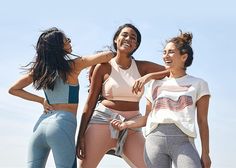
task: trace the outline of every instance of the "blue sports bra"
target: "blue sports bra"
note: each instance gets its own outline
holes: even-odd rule
[[[63,81],[59,76],[56,80],[54,87],[54,90],[46,89],[44,89],[44,92],[47,100],[49,104],[78,104],[79,102],[79,83],[76,85],[71,85],[67,83],[64,83]]]

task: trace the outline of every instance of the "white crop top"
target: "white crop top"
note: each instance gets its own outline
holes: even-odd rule
[[[109,63],[111,64],[111,73],[107,80],[103,83],[102,92],[102,96],[107,99],[110,100],[128,101],[133,102],[139,102],[143,94],[144,90],[143,90],[137,94],[133,93],[132,92],[132,88],[136,79],[140,78],[141,76],[138,70],[136,63],[134,59],[132,59],[131,66],[127,69],[123,69],[118,66],[115,60],[115,58],[112,58]]]

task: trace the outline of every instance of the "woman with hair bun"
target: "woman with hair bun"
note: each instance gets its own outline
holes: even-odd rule
[[[173,163],[175,167],[182,168],[208,168],[211,166],[211,162],[209,154],[209,140],[208,115],[208,111],[210,94],[207,82],[202,79],[187,74],[186,69],[192,64],[193,58],[193,51],[191,45],[193,37],[191,33],[184,33],[181,31],[180,35],[169,39],[163,51],[163,59],[167,69],[170,71],[170,75],[160,80],[153,80],[149,83],[146,96],[147,100],[145,116],[136,120],[132,120],[122,122],[117,120],[112,120],[111,122],[112,126],[119,130],[127,129],[128,128],[132,129],[146,125],[145,159],[148,168],[171,168]],[[195,111],[197,112],[196,116],[200,134],[201,144],[201,156],[200,158],[194,144],[194,139],[197,135],[195,124]],[[155,78],[156,74],[152,73],[144,76],[136,81],[137,83],[141,81],[147,81]],[[133,92],[138,92],[140,88],[136,87]]]

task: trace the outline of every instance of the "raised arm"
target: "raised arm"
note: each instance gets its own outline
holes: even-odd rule
[[[139,69],[139,71],[142,77],[141,77],[135,81],[132,91],[137,94],[140,90],[141,91],[145,84],[149,82],[149,81],[153,79],[158,80],[164,78],[164,77],[169,75],[169,70],[168,70],[163,66],[152,62],[146,61],[136,61]]]
[[[100,52],[95,54],[81,57],[74,60],[75,64],[75,68],[74,66],[75,72],[80,73],[80,71],[84,69],[93,65],[94,65],[107,62],[112,58],[114,57],[114,53],[111,51],[103,51],[105,52]]]
[[[209,100],[210,96],[208,95],[201,97],[197,102],[197,118],[199,129],[201,141],[202,151],[201,157],[202,163],[203,168],[210,168],[211,164],[211,160],[209,154],[209,135],[208,118],[208,114]]]
[[[132,92],[136,94],[141,91],[145,84],[149,82],[149,81],[153,79],[158,80],[164,78],[164,77],[169,75],[169,70],[164,70],[162,71],[149,73],[141,77],[135,81],[134,86],[133,84]]]
[[[79,159],[84,159],[85,157],[85,153],[86,149],[84,147],[86,142],[84,142],[84,135],[88,125],[90,119],[92,115],[97,102],[97,100],[101,91],[103,79],[104,69],[103,65],[99,64],[94,69],[93,74],[91,78],[91,82],[89,94],[87,100],[87,101],[84,107],[83,112],[81,119],[78,137],[77,138],[77,155]]]

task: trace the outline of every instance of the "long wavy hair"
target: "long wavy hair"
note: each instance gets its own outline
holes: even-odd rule
[[[62,40],[66,38],[64,32],[55,27],[52,27],[52,28],[45,30],[40,36],[38,40],[35,49],[36,47],[36,54],[35,61],[30,62],[27,66],[30,65],[32,66],[28,69],[31,74],[33,78],[33,84],[36,89],[36,90],[45,89],[49,89],[53,90],[57,77],[61,77],[64,82],[68,79],[67,78],[68,74],[72,71],[71,64],[75,62],[69,57],[64,49],[64,40]]]

